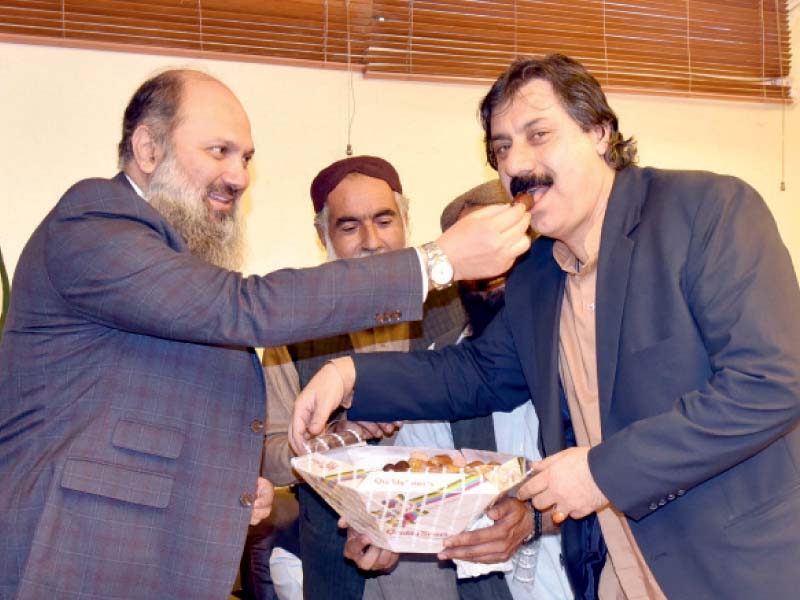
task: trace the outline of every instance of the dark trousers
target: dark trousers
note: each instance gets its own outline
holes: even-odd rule
[[[240,568],[241,598],[248,600],[277,600],[270,571],[269,560],[273,548],[280,547],[300,557],[301,553],[299,539],[298,504],[294,493],[283,488],[277,488],[272,511],[269,517],[257,525],[249,528]]]
[[[342,555],[346,539],[346,530],[338,528],[338,514],[317,494],[308,486],[303,484],[298,487],[298,497],[300,505],[300,542],[303,566],[304,596],[305,600],[362,600],[364,586],[364,576],[353,563]]]

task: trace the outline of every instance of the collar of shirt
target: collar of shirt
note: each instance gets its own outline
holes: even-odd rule
[[[127,173],[123,173],[128,181],[134,190],[142,199],[146,199],[144,194],[140,187],[129,177]]]
[[[569,275],[575,275],[595,268],[598,260],[601,238],[602,228],[607,207],[607,199],[601,207],[588,232],[584,241],[584,248],[588,257],[587,263],[581,263],[565,243],[560,240],[556,240],[553,247],[553,255],[560,268]]]

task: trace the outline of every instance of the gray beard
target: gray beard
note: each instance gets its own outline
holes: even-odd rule
[[[177,164],[170,150],[153,173],[146,196],[147,200],[179,234],[191,252],[212,265],[235,271],[241,269],[244,247],[244,224],[239,211],[238,198],[229,214],[213,210],[206,200],[209,190],[195,187]]]

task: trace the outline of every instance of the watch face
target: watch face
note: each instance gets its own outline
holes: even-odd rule
[[[451,264],[444,262],[440,262],[433,265],[431,271],[431,278],[436,283],[442,285],[450,283],[453,277],[453,270]]]

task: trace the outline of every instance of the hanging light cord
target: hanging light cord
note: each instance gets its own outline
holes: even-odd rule
[[[779,190],[784,192],[786,188],[785,179],[785,136],[786,90],[786,83],[784,75],[781,34],[780,18],[780,14],[777,0],[775,0],[776,27],[778,47],[778,59],[779,63],[781,92],[781,153],[780,164],[781,174]]]
[[[348,115],[347,130],[347,135],[346,156],[353,156],[352,142],[351,144],[352,127],[355,114],[355,96],[353,79],[352,64],[350,21],[350,0],[345,0],[346,16],[347,57],[348,77],[347,114]]]

